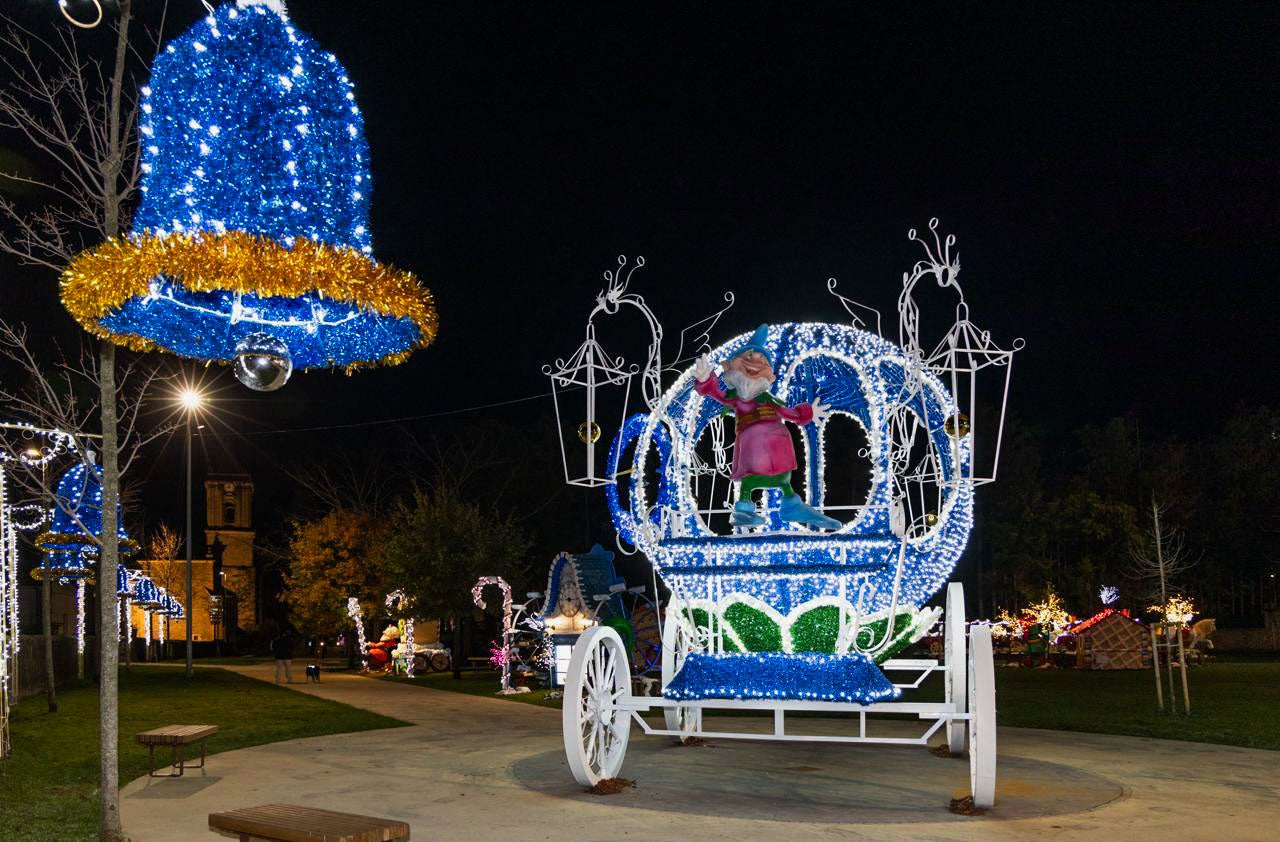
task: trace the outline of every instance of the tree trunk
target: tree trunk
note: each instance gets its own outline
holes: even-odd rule
[[[46,690],[48,713],[57,713],[58,707],[56,696],[56,677],[54,668],[53,643],[51,628],[51,585],[48,574],[42,578],[42,628],[44,643]]]
[[[115,346],[104,340],[99,351],[99,379],[101,408],[103,464],[102,537],[99,581],[104,583],[104,597],[99,602],[99,630],[111,629],[119,612],[119,598],[111,584],[116,581],[118,564],[117,511],[120,490]],[[99,842],[120,842],[124,839],[119,809],[118,706],[118,644],[111,634],[100,631],[98,636],[100,657],[100,793]],[[122,93],[128,46],[128,33],[131,17],[131,0],[120,0],[113,72],[108,107],[107,155],[102,166],[104,232],[109,239],[120,234],[120,177],[123,166]]]
[[[119,809],[118,716],[118,643],[111,633],[104,631],[114,627],[119,610],[119,599],[113,587],[104,587],[99,604],[99,632],[100,712],[100,789],[99,841],[118,842],[123,838]],[[115,346],[104,341],[100,348],[100,377],[103,448],[102,548],[98,581],[115,583],[118,568],[117,508],[119,493],[115,370]],[[127,2],[122,2],[122,11],[127,9]]]

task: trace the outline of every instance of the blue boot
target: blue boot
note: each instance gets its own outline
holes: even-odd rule
[[[779,515],[784,521],[806,525],[821,529],[834,530],[840,528],[843,524],[839,521],[824,515],[802,501],[798,495],[794,494],[783,498],[779,511]]]
[[[762,526],[766,523],[765,519],[758,514],[755,504],[749,500],[740,500],[735,503],[730,519],[732,525],[738,527],[753,527]]]

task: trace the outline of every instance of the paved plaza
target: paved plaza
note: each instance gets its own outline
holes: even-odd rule
[[[619,838],[951,840],[1082,839],[1103,832],[1106,838],[1182,840],[1273,840],[1280,817],[1280,758],[1275,752],[1214,745],[1026,729],[1000,730],[997,808],[986,817],[961,817],[947,811],[949,799],[967,793],[967,762],[933,756],[922,748],[724,741],[689,748],[634,730],[623,774],[637,785],[620,795],[594,797],[575,784],[564,761],[558,710],[338,674],[325,676],[323,684],[294,684],[294,690],[394,715],[413,727],[296,740],[213,755],[205,768],[178,779],[138,779],[121,792],[125,829],[135,842],[218,839],[207,828],[208,812],[282,801],[408,820],[414,840],[531,839],[615,840]],[[235,668],[246,675],[270,681],[270,665]]]

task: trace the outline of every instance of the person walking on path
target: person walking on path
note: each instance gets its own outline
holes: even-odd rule
[[[283,672],[287,684],[293,683],[291,674],[292,660],[292,650],[293,642],[288,632],[284,632],[272,641],[271,650],[275,663],[275,683],[281,683],[281,676]]]

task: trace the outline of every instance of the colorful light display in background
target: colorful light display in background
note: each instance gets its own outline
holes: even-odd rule
[[[433,298],[412,275],[375,262],[369,223],[370,173],[364,125],[349,76],[338,60],[290,22],[281,3],[242,2],[222,4],[167,45],[154,62],[150,83],[141,89],[142,197],[131,234],[80,254],[63,274],[62,301],[88,331],[136,350],[161,349],[196,359],[237,363],[236,376],[251,387],[266,390],[283,385],[290,370],[398,363],[434,339],[438,323]]]

